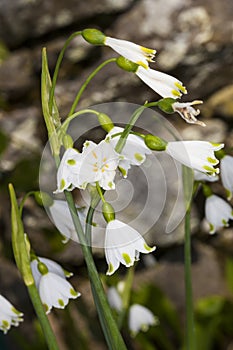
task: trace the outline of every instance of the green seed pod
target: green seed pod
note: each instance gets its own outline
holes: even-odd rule
[[[105,38],[106,38],[105,34],[100,31],[96,29],[92,29],[88,28],[90,29],[85,29],[82,31],[82,35],[85,40],[89,43],[95,45],[104,45],[105,43]]]
[[[53,200],[51,196],[44,192],[42,192],[38,191],[34,193],[34,196],[37,203],[42,206],[49,207],[53,205]]]
[[[126,71],[135,73],[137,70],[139,66],[139,65],[129,60],[122,56],[121,56],[117,58],[116,63],[120,68]]]
[[[62,140],[63,144],[65,148],[65,149],[72,148],[74,143],[72,137],[68,134],[64,135],[64,136]]]
[[[39,272],[43,275],[47,274],[48,273],[48,269],[46,265],[44,263],[40,262],[38,262],[37,268]]]
[[[172,106],[176,101],[176,99],[170,98],[164,98],[158,101],[158,107],[163,111],[168,114],[170,114],[174,113],[174,110]]]
[[[144,141],[147,147],[152,150],[159,151],[164,151],[166,149],[167,143],[166,141],[156,136],[149,134],[147,135],[145,135]]]
[[[104,202],[102,206],[102,212],[104,217],[107,222],[109,222],[115,219],[115,213],[114,209],[110,203],[106,202]]]
[[[114,126],[113,122],[112,121],[109,116],[103,113],[100,113],[98,116],[98,120],[101,126],[106,132],[110,132],[110,131]]]

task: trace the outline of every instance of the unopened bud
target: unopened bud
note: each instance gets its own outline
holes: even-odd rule
[[[116,63],[120,68],[126,71],[136,73],[137,69],[138,69],[139,65],[129,60],[122,56],[121,56],[117,58]]]
[[[42,192],[38,191],[34,193],[34,196],[37,203],[42,206],[48,207],[52,206],[54,201],[53,201],[52,197],[45,192]]]
[[[103,113],[100,113],[98,116],[98,120],[101,126],[106,132],[110,132],[110,130],[112,130],[114,126],[113,122],[112,121],[109,116]]]
[[[92,29],[88,28],[90,29],[85,29],[82,31],[82,35],[85,40],[89,43],[95,45],[104,45],[105,43],[105,38],[106,38],[105,34],[100,31],[96,29]]]
[[[166,141],[156,136],[149,134],[147,135],[145,135],[144,141],[147,147],[152,150],[159,151],[164,151],[166,149],[167,143]]]
[[[110,203],[106,202],[104,202],[102,206],[102,212],[104,217],[107,223],[108,222],[109,222],[115,219],[115,213],[114,209]]]

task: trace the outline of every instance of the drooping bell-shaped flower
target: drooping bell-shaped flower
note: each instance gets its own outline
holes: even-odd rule
[[[43,262],[41,258],[37,258],[31,263],[33,276],[34,276],[35,282],[38,289],[41,300],[45,308],[47,314],[51,311],[52,307],[64,309],[68,303],[70,299],[75,299],[81,295],[79,292],[75,291],[71,284],[66,280],[66,276],[56,264],[49,262]],[[37,272],[35,271],[37,267]],[[39,271],[40,277],[38,274]]]
[[[139,65],[135,73],[139,78],[153,90],[161,96],[165,98],[169,98],[168,97],[176,99],[181,97],[182,95],[187,93],[186,89],[180,81],[172,76],[162,72],[148,68],[149,69],[146,69],[140,66]]]
[[[121,154],[123,157],[123,159],[119,161],[119,167],[123,173],[124,177],[127,177],[127,173],[129,168],[133,165],[137,165],[138,166],[142,164],[145,160],[146,159],[146,155],[148,155],[152,153],[150,149],[146,146],[142,138],[136,135],[130,134],[129,134]],[[113,135],[121,133],[125,130],[124,129],[120,127],[115,127],[111,129],[111,131],[107,135],[111,137],[109,142],[113,145],[114,149],[116,145],[120,138],[120,135],[116,136]]]
[[[220,164],[221,177],[222,183],[223,185],[226,190],[227,194],[227,198],[229,201],[232,197],[233,189],[233,157],[228,155],[226,155],[221,159]]]
[[[233,219],[233,210],[231,206],[224,200],[218,196],[216,195],[211,195],[206,199],[205,206],[205,214],[206,218],[209,223],[210,227],[210,233],[212,234],[222,227],[227,227],[228,225],[228,221]]]
[[[70,239],[75,240],[73,241],[79,242],[78,238],[73,222],[67,202],[62,200],[54,200],[52,206],[49,207],[49,211],[51,215],[53,221],[55,225],[60,232],[65,237],[64,242],[65,242]],[[84,228],[85,225],[86,213],[85,209],[82,209],[77,206],[76,205],[78,215],[81,223]]]
[[[112,275],[119,267],[121,263],[127,267],[129,267],[133,265],[135,261],[139,259],[140,252],[147,254],[155,250],[155,247],[149,247],[139,232],[134,229],[128,225],[118,220],[114,219],[107,223],[105,239],[105,255],[108,267],[107,275]]]
[[[146,332],[149,328],[151,326],[158,324],[158,320],[152,312],[147,308],[139,304],[134,304],[130,307],[129,312],[128,324],[132,335],[135,336],[139,331],[143,331]]]
[[[141,46],[129,41],[114,38],[105,36],[105,45],[110,47],[120,55],[133,62],[145,68],[149,67],[148,66],[148,62],[152,62],[156,52],[156,50],[151,49]]]
[[[35,282],[37,288],[39,288],[40,278],[41,280],[42,275],[38,269],[38,262],[41,262],[46,265],[47,268],[49,272],[51,272],[65,279],[66,278],[70,277],[74,274],[63,269],[59,264],[52,260],[47,258],[39,257],[38,258],[34,257],[36,258],[32,260],[30,264],[32,272]]]
[[[15,308],[6,298],[1,295],[0,296],[0,330],[1,330],[6,334],[11,327],[12,326],[18,326],[21,321],[22,323],[23,319],[23,313],[22,313],[15,309]]]
[[[206,173],[210,175],[219,174],[219,169],[213,167],[219,163],[218,159],[216,159],[214,152],[219,150],[225,146],[222,144],[215,144],[205,141],[174,141],[172,142],[168,142],[166,147],[165,152],[175,159],[188,167],[192,168],[195,170]]]

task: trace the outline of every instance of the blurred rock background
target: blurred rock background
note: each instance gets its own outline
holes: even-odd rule
[[[179,78],[188,89],[188,94],[183,100],[189,101],[196,99],[204,100],[200,118],[207,124],[206,128],[188,125],[176,115],[169,116],[169,120],[185,139],[206,139],[224,143],[230,153],[233,146],[233,13],[233,4],[231,0],[172,0],[168,2],[161,0],[102,0],[98,2],[94,0],[0,0],[0,231],[1,235],[0,248],[1,262],[0,277],[1,293],[6,294],[21,305],[27,297],[24,287],[18,278],[12,257],[10,237],[10,208],[7,187],[8,181],[13,183],[20,198],[27,190],[38,189],[38,174],[40,159],[47,137],[41,110],[40,95],[41,51],[43,46],[47,48],[50,69],[53,73],[57,57],[65,41],[72,32],[92,27],[100,29],[110,36],[132,41],[157,50],[157,57],[151,67],[166,72]],[[199,223],[203,216],[204,200],[200,194],[197,199],[197,205],[194,215],[194,293],[196,299],[211,294],[228,295],[224,274],[224,260],[233,254],[233,232],[231,227],[225,230],[219,235],[210,237]],[[75,95],[84,80],[102,61],[115,55],[112,50],[106,47],[93,47],[84,42],[82,38],[77,38],[72,42],[67,51],[59,75],[56,96],[61,115],[64,119],[73,101]],[[107,66],[92,82],[83,97],[80,106],[85,107],[102,102],[126,101],[132,103],[141,103],[155,100],[159,97],[135,76],[122,71],[113,64]],[[37,207],[32,199],[28,199],[24,215],[25,225],[33,244],[38,247],[38,254],[52,257],[81,276],[83,288],[87,288],[85,271],[79,248],[72,242],[64,248],[62,244],[53,239],[57,234],[43,210]],[[150,279],[160,286],[174,303],[182,316],[184,312],[184,297],[180,282],[183,277],[182,252],[182,237],[178,234],[175,239],[164,238],[154,255],[159,261],[159,267],[151,269]],[[100,256],[98,260],[100,271],[105,272],[105,262]],[[214,187],[219,194],[224,194],[219,185],[215,183]],[[67,349],[66,345],[61,341],[61,349]],[[90,344],[97,341],[90,335]],[[17,285],[19,292],[17,297],[14,292]],[[81,284],[74,279],[78,289]],[[140,282],[140,272],[137,277]],[[99,348],[104,348],[101,342]]]

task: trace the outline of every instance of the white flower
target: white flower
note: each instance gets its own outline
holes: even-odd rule
[[[109,141],[109,139],[106,139],[97,144],[91,141],[85,141],[82,155],[83,155],[78,176],[78,184],[74,183],[75,187],[77,187],[85,189],[87,184],[89,183],[94,185],[98,180],[100,186],[105,190],[115,189],[114,179],[116,174],[116,170],[119,163],[119,155],[114,149],[113,145]],[[82,186],[78,186],[79,183]]]
[[[139,78],[153,90],[160,95],[165,98],[169,97],[172,98],[180,98],[183,93],[185,94],[187,93],[186,89],[179,80],[167,74],[151,69],[150,68],[146,69],[140,66],[139,66],[136,72],[135,73]]]
[[[1,294],[0,297],[0,330],[1,330],[6,334],[11,327],[12,326],[18,326],[20,322],[24,321],[23,320],[22,316],[24,314],[15,309],[13,305],[4,297]]]
[[[153,59],[156,52],[156,50],[150,49],[125,40],[122,40],[109,37],[105,37],[105,45],[110,47],[120,55],[133,62],[146,68],[148,67],[148,62],[153,62]]]
[[[173,103],[172,105],[173,111],[179,113],[182,118],[188,123],[201,125],[202,126],[206,126],[206,124],[204,122],[197,120],[196,115],[197,117],[200,113],[200,110],[198,109],[196,110],[191,106],[201,104],[203,103],[203,101],[195,100],[196,101],[182,103],[178,102]]]
[[[123,157],[123,159],[119,161],[119,167],[123,173],[124,177],[127,177],[127,173],[129,168],[133,165],[137,165],[138,166],[142,164],[145,160],[147,154],[151,154],[152,153],[150,149],[145,145],[144,141],[141,137],[131,134],[129,134],[121,154]],[[106,135],[111,137],[110,141],[114,148],[120,138],[120,135],[115,137],[112,137],[115,134],[121,133],[125,130],[124,129],[120,127],[115,127]]]
[[[206,199],[205,208],[205,214],[206,218],[209,223],[210,227],[210,232],[211,234],[215,233],[218,229],[225,226],[226,228],[228,225],[228,221],[233,218],[233,211],[231,207],[228,203],[218,196],[216,195],[211,195]]]
[[[107,296],[109,303],[111,307],[119,312],[122,310],[122,300],[116,288],[114,287],[110,287],[107,292]]]
[[[152,326],[158,324],[158,320],[151,311],[147,308],[141,305],[137,304],[134,304],[130,307],[129,312],[129,321],[128,319],[129,328],[133,336],[134,336],[141,330],[145,332],[149,329],[149,326]]]
[[[205,141],[175,141],[173,142],[168,142],[166,148],[165,152],[178,161],[187,166],[201,172],[207,173],[211,175],[218,174],[220,169],[213,167],[220,162],[215,158],[214,152],[219,150],[225,146],[222,144],[215,144]]]
[[[232,197],[233,187],[233,157],[228,155],[225,155],[221,160],[220,164],[221,176],[222,181],[223,185],[227,192],[227,198],[229,201]]]
[[[65,153],[63,157],[57,173],[57,185],[58,187],[55,193],[61,192],[67,189],[69,190],[75,188],[85,189],[88,183],[93,184],[98,181],[100,186],[105,190],[115,189],[114,179],[119,161],[119,154],[117,154],[107,138],[98,144],[91,141],[85,141],[82,153],[75,152],[75,149],[68,149]]]
[[[38,269],[38,262],[41,262],[47,266],[49,272],[51,272],[65,279],[65,278],[70,277],[74,274],[70,273],[69,273],[65,270],[57,263],[54,261],[53,260],[41,257],[38,257],[39,261],[36,258],[32,260],[30,264],[32,272],[35,282],[37,288],[39,288],[39,284],[42,276],[39,270]]]
[[[77,242],[79,242],[78,238],[73,222],[67,202],[62,200],[54,200],[53,204],[49,208],[50,213],[53,221],[55,225],[60,232],[60,233],[66,237],[63,242],[65,242],[69,239],[71,239]],[[86,212],[85,210],[80,208],[77,206],[77,212],[81,223],[83,227],[85,226]]]
[[[204,181],[215,182],[219,180],[219,176],[215,175],[209,175],[199,171],[195,170],[194,171],[194,177],[195,181]]]
[[[68,303],[69,299],[74,299],[80,296],[81,294],[75,291],[71,284],[64,278],[56,274],[51,272],[47,272],[46,274],[42,275],[40,280],[39,287],[39,292],[41,300],[46,310],[46,315],[50,312],[52,307],[64,309]]]
[[[139,259],[140,252],[143,253],[149,253],[155,250],[155,247],[149,247],[145,241],[139,233],[128,225],[118,220],[113,220],[108,223],[106,228],[105,243],[105,254],[108,267],[107,275],[111,275],[119,268],[120,262],[127,267],[129,267],[133,265],[135,261]]]
[[[74,186],[73,185],[74,180],[76,176],[77,170],[79,167],[82,156],[78,151],[73,148],[68,148],[65,152],[60,163],[57,174],[57,189],[55,193],[63,192],[65,190],[73,190]]]

